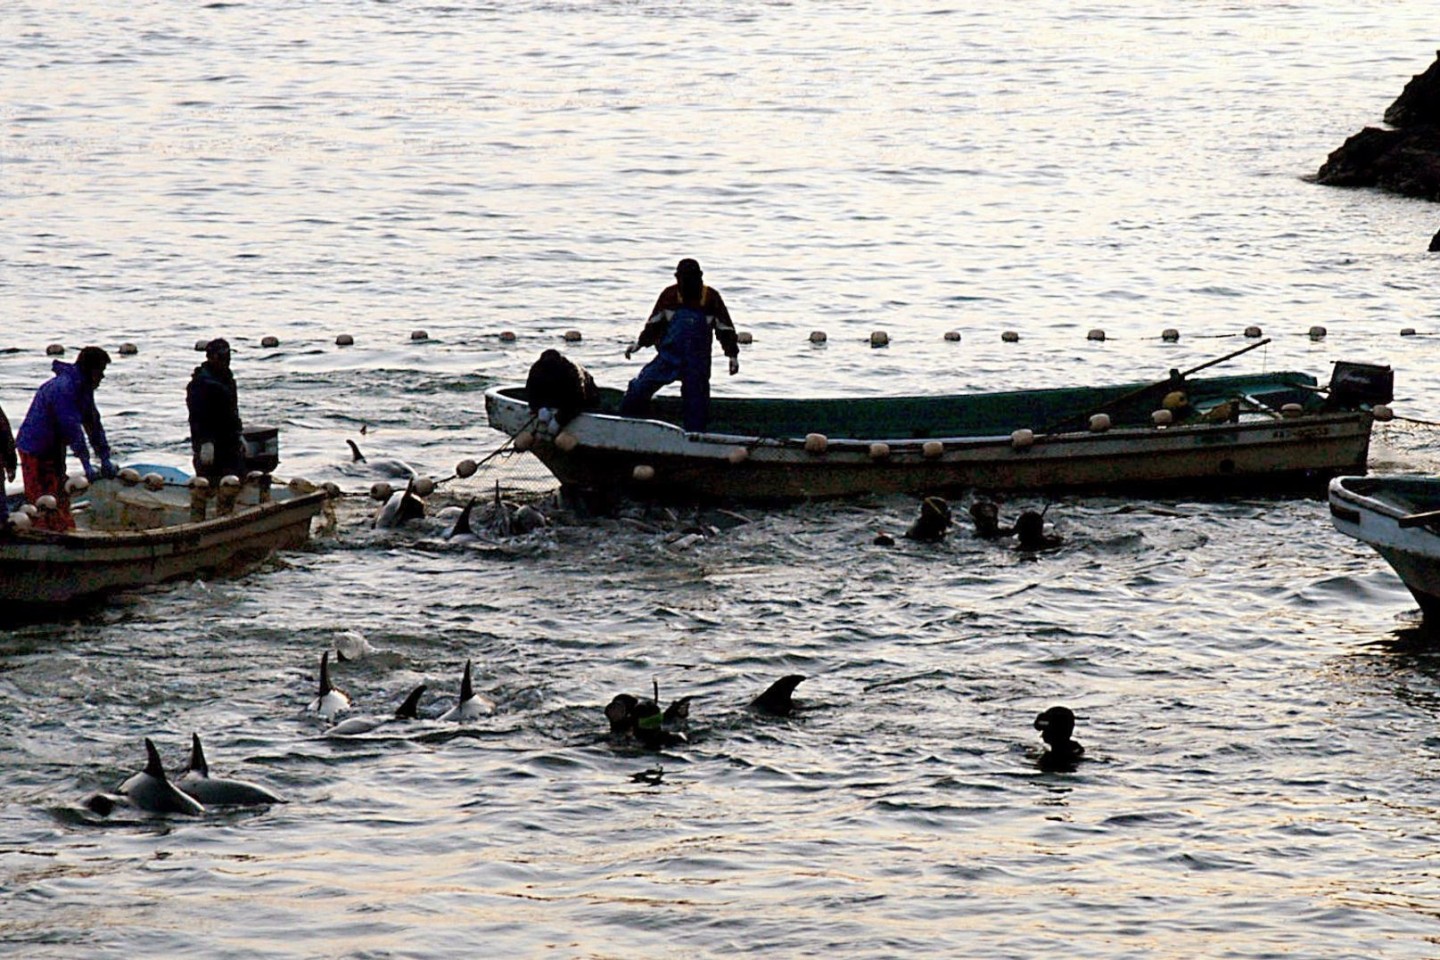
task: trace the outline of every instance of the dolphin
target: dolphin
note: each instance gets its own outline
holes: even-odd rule
[[[151,813],[171,813],[191,815],[202,815],[206,810],[200,802],[178,789],[167,777],[158,751],[150,738],[144,738],[148,760],[144,770],[129,777],[118,788],[135,807]]]
[[[397,479],[412,479],[417,475],[417,471],[410,465],[401,460],[389,458],[382,458],[371,461],[362,453],[355,441],[347,438],[346,443],[350,446],[352,455],[352,464],[365,463],[371,472]]]
[[[349,718],[325,730],[325,736],[354,736],[371,732],[396,720],[418,720],[418,701],[428,688],[425,684],[414,687],[391,717],[361,717]]]
[[[248,806],[289,802],[263,786],[245,781],[210,777],[199,734],[192,733],[192,750],[188,768],[174,784],[182,791],[202,804]]]
[[[348,694],[333,685],[330,680],[328,663],[330,651],[326,650],[322,655],[317,696],[307,707],[307,711],[315,713],[322,718],[329,719],[350,708],[351,704]]]
[[[373,527],[379,529],[399,527],[409,520],[425,517],[425,503],[414,491],[414,479],[407,484],[406,490],[393,492],[377,513],[373,522]]]
[[[477,538],[473,531],[471,524],[472,513],[476,500],[472,497],[467,503],[459,515],[450,531],[445,534],[445,539],[457,542],[466,542]]]
[[[806,678],[800,675],[788,675],[776,681],[749,704],[751,709],[776,716],[790,716],[795,708],[792,697],[794,689]]]
[[[467,659],[462,677],[459,701],[438,719],[445,721],[461,722],[475,719],[479,717],[492,715],[496,711],[494,702],[485,697],[474,692],[472,682],[472,668],[471,661]]]

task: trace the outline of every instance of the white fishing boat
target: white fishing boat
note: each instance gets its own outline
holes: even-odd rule
[[[278,551],[302,546],[309,537],[312,518],[324,507],[327,495],[323,490],[268,486],[268,479],[246,483],[238,489],[232,504],[226,494],[197,498],[186,485],[154,475],[149,485],[117,479],[96,480],[75,504],[76,530],[65,532],[10,529],[0,536],[0,610],[38,616],[64,610],[68,604],[121,590],[177,579],[234,575],[249,570]]]
[[[1292,371],[1200,379],[1177,373],[1158,383],[1048,389],[963,395],[800,399],[714,397],[704,432],[682,429],[679,397],[657,397],[649,419],[618,416],[619,391],[600,389],[599,405],[576,416],[556,432],[540,428],[534,403],[524,387],[499,387],[486,392],[488,421],[538,458],[564,486],[590,498],[781,500],[875,493],[942,494],[968,489],[991,491],[1180,491],[1251,494],[1275,488],[1323,491],[1326,480],[1341,473],[1364,473],[1375,407],[1391,399],[1390,368],[1338,362],[1329,386],[1320,387],[1313,376]]]
[[[1426,620],[1440,623],[1440,478],[1397,475],[1377,475],[1368,477],[1348,476],[1337,477],[1330,482],[1328,494],[1332,522],[1337,530],[1367,544],[1389,563],[1417,601]]]

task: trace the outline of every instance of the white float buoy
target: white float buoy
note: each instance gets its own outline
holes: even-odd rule
[[[40,513],[38,509],[34,504],[26,503],[21,506],[20,510],[32,519]]]
[[[556,436],[554,442],[555,446],[563,452],[572,452],[579,444],[578,438],[575,434],[568,431],[561,431]]]
[[[878,461],[888,459],[891,452],[889,445],[882,442],[870,443],[868,451],[870,459]]]
[[[727,462],[738,465],[746,461],[749,456],[749,450],[745,447],[741,446],[737,446],[730,449],[727,454]]]
[[[1325,338],[1327,331],[1325,327],[1320,325],[1314,325],[1309,328],[1308,335],[1311,340],[1319,340]]]
[[[1387,422],[1393,420],[1394,416],[1392,408],[1385,404],[1377,404],[1372,409],[1372,415],[1375,420],[1381,422]]]
[[[809,341],[813,344],[818,344],[825,343],[827,339],[825,332],[816,330],[818,331],[812,331],[809,335]]]
[[[749,331],[739,331],[736,335],[737,343],[744,345],[748,345],[753,343],[753,334]]]
[[[338,346],[350,346],[354,344],[354,339],[352,335],[346,334],[341,334],[336,337],[335,344]]]
[[[428,340],[428,332],[422,329],[412,331],[410,338],[413,341],[423,341]]]
[[[1157,427],[1170,425],[1173,421],[1173,412],[1169,409],[1162,408],[1153,411],[1151,415],[1152,423]]]
[[[187,482],[187,486],[193,490],[205,490],[210,487],[210,483],[208,479],[202,476],[194,476]],[[301,493],[295,488],[299,480],[292,480],[289,485],[291,489]]]
[[[1161,338],[1163,342],[1178,342],[1180,336],[1178,330],[1174,328],[1167,328],[1162,331]]]
[[[154,472],[145,474],[142,480],[145,487],[152,492],[162,490],[165,484],[164,478],[159,474]]]
[[[535,434],[527,430],[516,434],[514,440],[514,445],[515,449],[522,452],[530,450],[533,446],[535,441]]]
[[[1034,445],[1034,435],[1033,431],[1027,428],[1022,428],[1014,431],[1011,436],[1012,447],[1016,449],[1027,449]]]
[[[562,338],[567,342],[572,343],[579,342],[583,339],[580,330],[566,330]]]
[[[810,433],[806,435],[804,443],[804,449],[811,454],[820,454],[825,452],[828,446],[828,439],[824,434],[818,433]]]
[[[132,356],[138,354],[138,349],[137,345],[131,342],[124,342],[119,345],[118,349],[118,353],[123,356]]]
[[[1304,409],[1302,404],[1292,402],[1284,404],[1281,408],[1282,416],[1286,418],[1297,418],[1303,415]]]
[[[474,460],[466,458],[458,462],[455,468],[456,477],[466,479],[474,475],[478,469],[478,464]]]
[[[1092,341],[1098,341],[1102,342],[1106,340],[1106,335],[1103,329],[1096,328],[1089,331],[1087,335],[1087,340]]]
[[[262,337],[261,344],[262,348],[273,348],[278,347],[280,342],[277,336],[270,335]]]
[[[943,339],[948,342],[960,342],[962,338],[961,333],[956,330],[951,330],[944,333]]]
[[[128,467],[119,471],[118,478],[129,487],[139,483],[141,479],[139,472],[135,468]]]
[[[1162,407],[1169,411],[1173,411],[1180,410],[1188,406],[1188,397],[1184,391],[1177,391],[1168,392],[1162,400]]]
[[[15,513],[10,516],[10,524],[17,530],[22,531],[29,530],[33,524],[29,513],[22,510]]]
[[[1004,331],[1001,336],[1002,342],[1013,343],[1018,342],[1020,338],[1018,333],[1014,331]]]
[[[371,485],[369,493],[371,499],[382,502],[387,501],[392,495],[394,491],[390,484],[384,481],[378,481]]]
[[[46,346],[45,355],[54,356],[64,355],[65,350],[64,345],[53,343]]]
[[[434,493],[436,488],[436,482],[431,477],[418,477],[413,482],[411,489],[418,496],[422,498],[428,497]]]
[[[205,352],[209,341],[201,339],[196,341],[193,349],[196,352]]]
[[[944,444],[937,440],[931,440],[925,442],[922,446],[922,455],[927,459],[937,459],[943,455],[944,451]]]
[[[51,512],[58,509],[58,502],[56,496],[49,494],[43,494],[34,502],[37,509],[44,512]]]
[[[1262,335],[1262,329],[1258,326],[1253,325],[1245,328],[1244,332],[1244,336],[1251,339],[1260,338]]]
[[[291,479],[287,485],[288,489],[294,493],[302,495],[314,492],[317,488],[313,483],[303,478],[296,477]]]
[[[1089,420],[1089,428],[1091,432],[1099,433],[1108,431],[1111,427],[1111,419],[1108,414],[1102,413],[1098,413],[1091,416]]]
[[[65,484],[65,491],[69,494],[75,494],[83,492],[89,488],[90,483],[83,474],[76,474],[68,477]]]
[[[879,347],[883,347],[888,345],[890,341],[889,335],[884,331],[876,331],[871,333],[869,342],[872,348]]]
[[[1416,330],[1412,327],[1405,327],[1400,330],[1400,337],[1411,337],[1416,335]]]
[[[637,464],[632,471],[632,476],[634,480],[642,482],[648,482],[654,479],[655,475],[655,471],[653,467],[647,464]]]

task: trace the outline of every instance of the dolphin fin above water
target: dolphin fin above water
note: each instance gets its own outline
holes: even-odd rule
[[[800,675],[787,675],[774,682],[761,694],[751,702],[750,707],[755,710],[776,716],[790,716],[795,708],[792,697],[795,688],[807,678]]]
[[[226,806],[250,806],[289,802],[263,786],[245,781],[223,778],[211,778],[199,735],[192,732],[192,748],[189,767],[176,783],[177,787],[186,794],[203,804]]]
[[[467,659],[462,677],[459,702],[438,719],[445,721],[465,721],[491,715],[496,711],[494,702],[485,697],[474,692],[472,680],[472,661]]]
[[[444,537],[448,540],[463,538],[474,539],[475,537],[471,524],[472,513],[476,500],[472,497],[467,503],[457,518],[453,527]]]
[[[347,737],[370,733],[396,720],[418,720],[418,705],[420,698],[428,688],[424,683],[412,689],[405,699],[390,717],[359,717],[349,718],[331,727],[324,732],[326,737]]]
[[[153,813],[172,813],[190,815],[202,815],[206,810],[200,802],[178,789],[168,778],[158,751],[151,738],[144,739],[147,753],[147,762],[144,770],[128,778],[120,785],[120,791],[136,808]]]
[[[307,711],[315,713],[323,718],[328,719],[339,713],[349,709],[351,704],[348,694],[333,685],[329,673],[329,652],[327,649],[322,655],[317,697],[307,706]]]
[[[352,439],[347,439],[346,442],[349,445],[352,452],[352,463],[360,463],[367,462],[365,457],[356,443]]]

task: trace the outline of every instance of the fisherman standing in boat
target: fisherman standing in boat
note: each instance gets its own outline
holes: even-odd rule
[[[67,445],[81,463],[86,480],[93,480],[95,475],[86,441],[87,436],[100,460],[100,475],[109,478],[117,474],[94,396],[111,360],[107,351],[95,346],[86,346],[80,351],[74,364],[56,360],[52,365],[55,376],[36,391],[16,439],[26,498],[33,505],[43,496],[53,496],[56,506],[54,512],[42,511],[35,521],[35,527],[57,531],[73,530],[75,526],[66,489],[65,454]]]
[[[237,386],[230,368],[231,350],[228,341],[217,337],[206,345],[206,360],[195,369],[186,391],[195,475],[207,478],[213,486],[226,475],[233,475],[243,479],[245,459],[242,421],[238,412]]]
[[[735,328],[719,292],[703,284],[701,268],[695,259],[686,258],[679,261],[675,273],[676,282],[661,293],[644,328],[635,342],[625,350],[626,359],[643,347],[655,345],[658,353],[629,384],[620,406],[621,416],[642,417],[648,414],[650,400],[660,388],[677,380],[681,381],[683,424],[687,431],[702,431],[706,424],[710,394],[711,338],[717,339],[729,361],[729,375],[739,371],[738,346]]]

